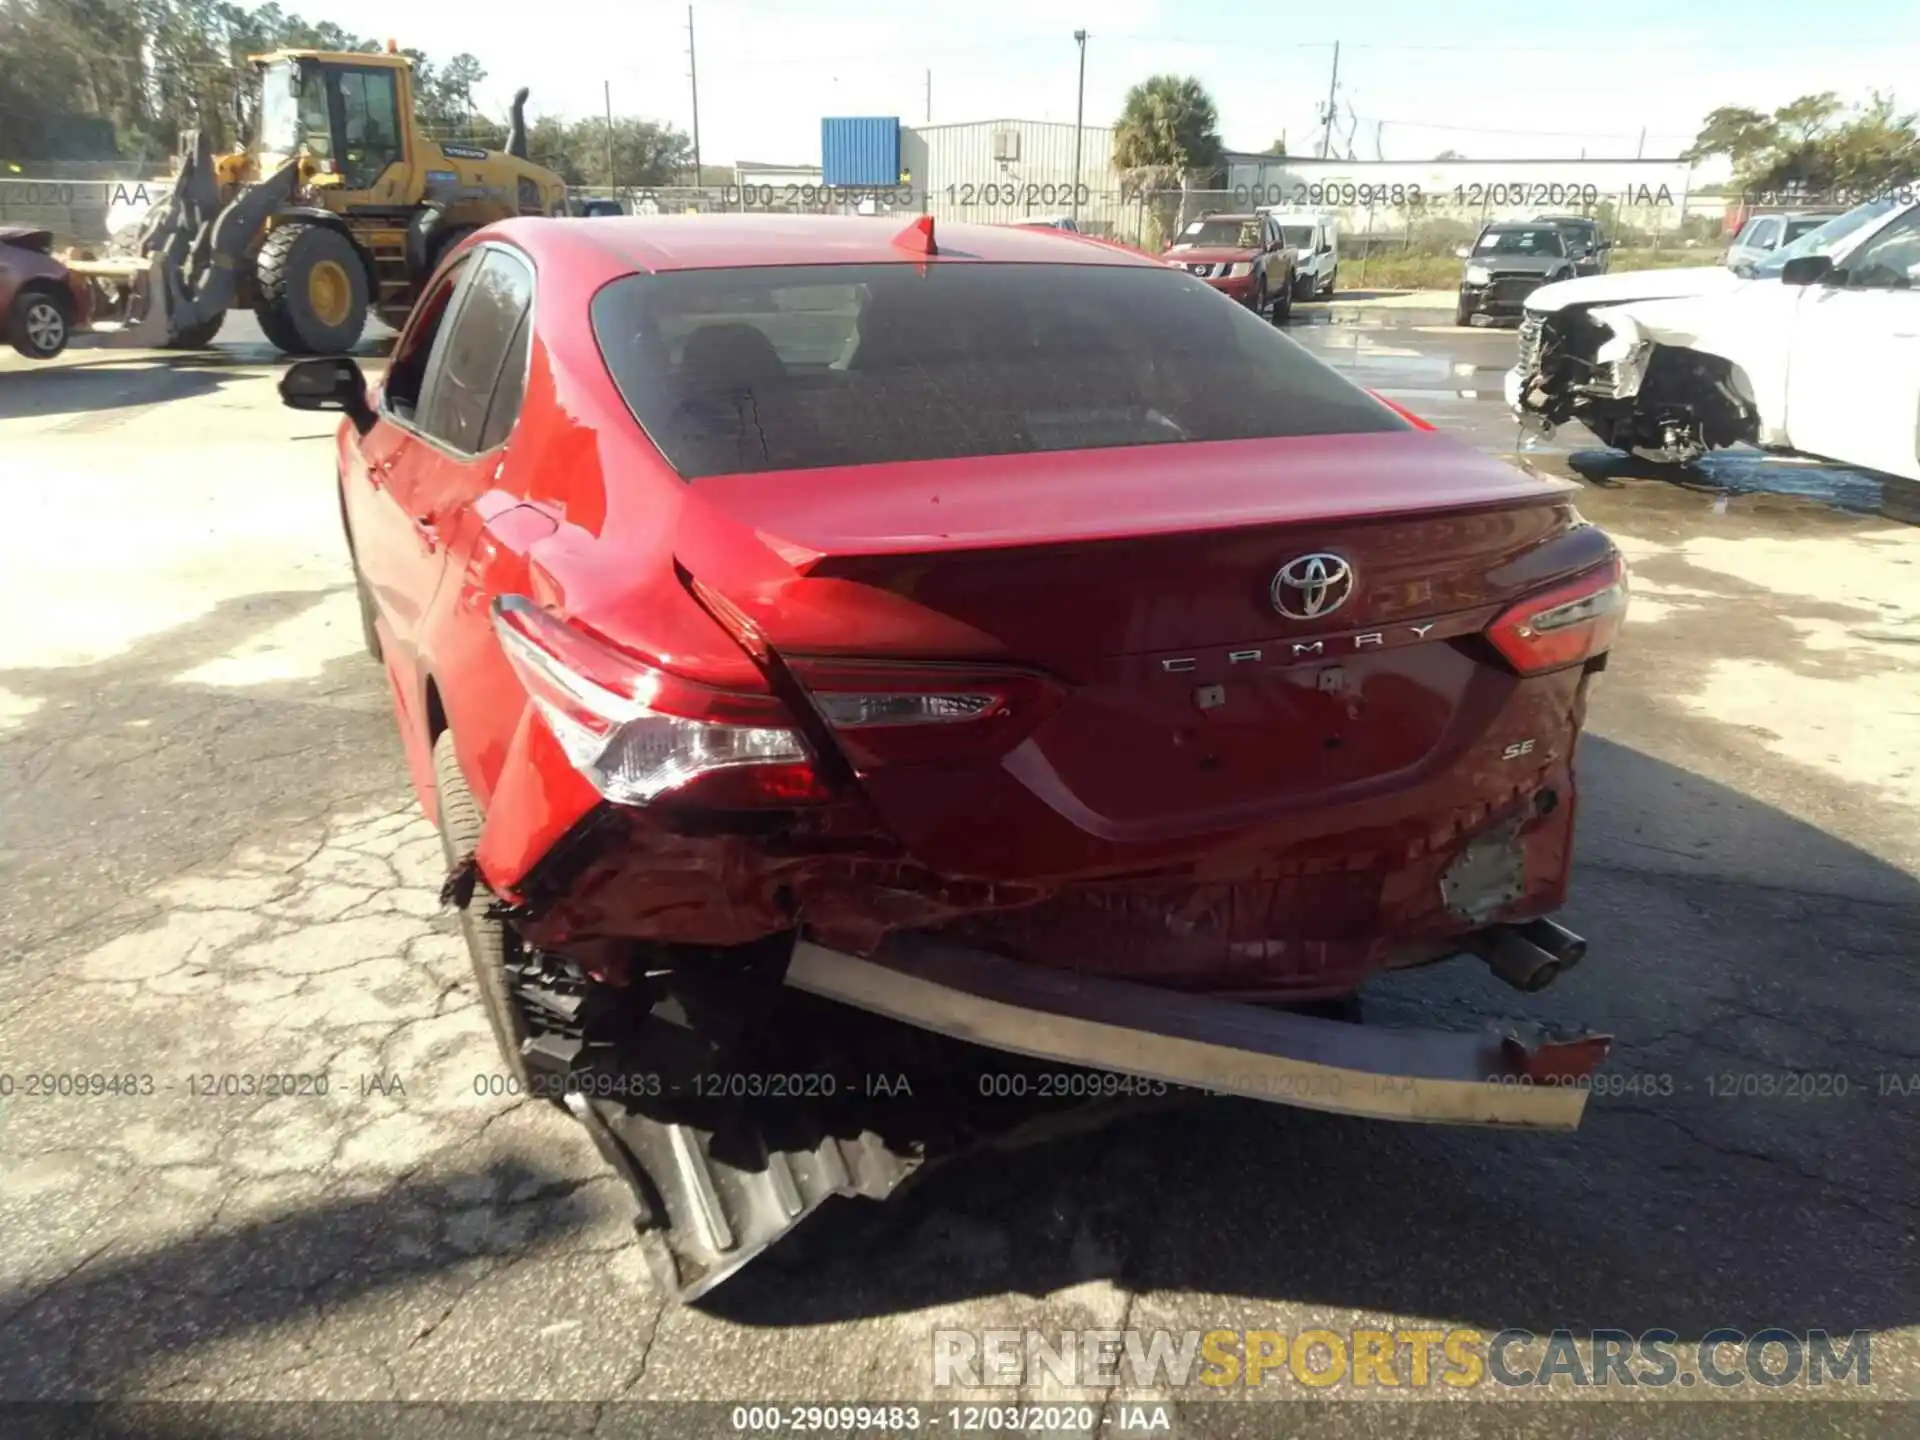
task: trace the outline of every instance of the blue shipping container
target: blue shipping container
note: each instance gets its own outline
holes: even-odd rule
[[[839,117],[822,119],[822,183],[830,187],[893,186],[900,182],[900,122],[898,118]]]

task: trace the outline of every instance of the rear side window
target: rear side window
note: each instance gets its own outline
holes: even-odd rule
[[[532,301],[533,275],[526,262],[501,248],[488,249],[470,277],[445,337],[436,341],[435,369],[416,421],[422,430],[455,450],[472,453],[480,449],[496,384]]]
[[[1172,267],[1052,264],[1001,265],[948,261],[928,265],[800,266],[635,275],[603,287],[592,302],[592,327],[614,380],[639,423],[682,477],[1141,445],[1407,429],[1404,421],[1248,310]]]

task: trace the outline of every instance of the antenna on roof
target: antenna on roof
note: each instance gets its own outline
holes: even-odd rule
[[[930,213],[922,216],[897,233],[893,240],[895,246],[918,254],[931,255],[938,254],[934,236],[934,218]]]

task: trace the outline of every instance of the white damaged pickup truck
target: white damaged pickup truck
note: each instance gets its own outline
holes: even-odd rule
[[[1545,435],[1569,419],[1580,422],[1604,444],[1659,463],[1688,463],[1709,450],[1743,443],[1772,451],[1803,454],[1920,481],[1920,189],[1898,189],[1861,204],[1759,262],[1733,271],[1715,267],[1615,273],[1555,283],[1529,295],[1520,331],[1518,363],[1505,376],[1505,399],[1524,427]]]

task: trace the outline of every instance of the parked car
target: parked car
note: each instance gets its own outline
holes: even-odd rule
[[[1657,462],[1686,463],[1712,449],[1742,443],[1819,457],[1920,481],[1920,204],[1885,196],[1835,218],[1736,273],[1721,269],[1624,273],[1552,286],[1529,297],[1517,363],[1505,378],[1506,399],[1523,423],[1546,433],[1572,418],[1607,444]]]
[[[1279,228],[1283,242],[1293,251],[1295,266],[1295,297],[1303,299],[1328,296],[1335,292],[1339,259],[1339,240],[1337,220],[1329,215],[1280,210],[1262,212]]]
[[[1062,216],[1032,217],[1013,222],[1017,226],[1029,228],[1042,228],[1059,230],[1079,234],[1079,226],[1071,216]]]
[[[1166,249],[1166,262],[1200,278],[1257,313],[1269,313],[1276,325],[1290,318],[1295,289],[1295,258],[1276,224],[1264,214],[1211,214],[1189,223]]]
[[[624,214],[625,210],[619,201],[612,199],[574,198],[568,201],[569,213],[577,218],[602,218],[618,216]]]
[[[46,229],[0,224],[0,318],[4,318],[6,339],[16,351],[30,359],[52,359],[65,349],[73,333],[90,323],[92,300],[89,285],[52,254],[52,232]]]
[[[1622,623],[1626,576],[1614,544],[1574,510],[1574,486],[1521,473],[1366,392],[1194,276],[1118,246],[988,225],[735,215],[501,222],[460,242],[429,283],[376,386],[346,357],[294,364],[280,382],[289,406],[346,412],[332,457],[369,649],[382,658],[418,799],[439,827],[479,993],[501,1046],[501,1089],[561,1097],[642,1200],[641,1236],[666,1290],[688,1299],[718,1283],[835,1193],[880,1198],[948,1142],[886,1085],[942,1034],[981,1046],[957,1085],[973,1102],[1024,1053],[1102,1097],[1188,1086],[1397,1120],[1572,1127],[1607,1037],[1514,1025],[1491,1035],[1378,1028],[1297,1010],[1350,997],[1382,972],[1472,952],[1524,991],[1580,958],[1584,943],[1544,918],[1566,899],[1576,801],[1574,754],[1588,689]]]
[[[1564,231],[1554,225],[1537,222],[1496,222],[1483,226],[1472,245],[1455,252],[1465,262],[1457,294],[1455,324],[1465,326],[1480,318],[1519,318],[1527,295],[1546,283],[1574,276],[1575,266]]]
[[[1729,268],[1738,269],[1765,259],[1778,250],[1832,220],[1841,212],[1821,211],[1792,214],[1776,214],[1756,215],[1749,218],[1728,247],[1723,261]]]
[[[1550,224],[1561,231],[1566,238],[1567,247],[1574,264],[1576,276],[1605,273],[1613,243],[1605,239],[1598,220],[1587,216],[1544,214],[1534,217],[1535,222]]]

